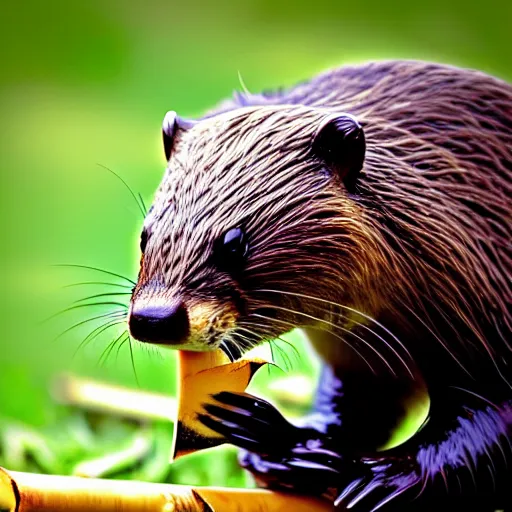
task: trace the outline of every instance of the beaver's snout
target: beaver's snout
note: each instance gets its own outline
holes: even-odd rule
[[[182,302],[171,305],[143,305],[133,307],[129,319],[129,328],[132,336],[139,341],[167,344],[180,344],[186,341],[189,335],[190,329],[188,314],[185,306]]]

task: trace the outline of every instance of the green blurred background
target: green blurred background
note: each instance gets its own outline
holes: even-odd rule
[[[81,287],[62,289],[63,284],[104,279],[93,272],[49,267],[57,262],[99,266],[135,278],[138,264],[138,237],[142,219],[135,203],[121,183],[98,163],[118,173],[149,203],[164,169],[160,127],[165,111],[172,109],[185,116],[195,116],[241,88],[239,74],[250,91],[293,84],[329,67],[371,59],[396,58],[427,59],[480,69],[511,81],[512,2],[490,0],[486,2],[433,0],[429,2],[348,2],[216,1],[130,1],[46,2],[29,0],[4,3],[0,20],[0,95],[1,115],[0,160],[3,230],[1,263],[0,414],[9,423],[16,419],[41,431],[60,422],[70,412],[54,405],[48,392],[50,378],[64,370],[136,388],[137,384],[126,345],[102,367],[97,363],[111,336],[102,336],[72,356],[88,329],[76,329],[54,342],[52,337],[76,322],[93,314],[75,310],[41,326],[39,321],[87,294]],[[174,393],[174,353],[157,354],[135,347],[135,364],[140,388],[166,393]],[[290,354],[295,371],[313,375],[315,370],[304,355],[301,364]]]

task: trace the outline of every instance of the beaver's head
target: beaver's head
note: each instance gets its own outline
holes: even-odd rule
[[[321,323],[331,314],[330,301],[350,305],[357,304],[360,293],[367,295],[368,281],[374,278],[378,264],[373,265],[364,254],[372,253],[378,259],[377,250],[370,250],[371,238],[360,220],[362,213],[351,195],[357,194],[357,178],[363,166],[365,147],[363,129],[354,117],[347,114],[333,114],[327,110],[294,106],[241,108],[196,122],[183,121],[171,111],[164,120],[164,142],[168,168],[144,224],[141,239],[142,258],[139,278],[131,300],[129,325],[132,335],[138,340],[170,345],[189,350],[209,350],[221,347],[235,356],[262,340],[275,337],[297,326]]]

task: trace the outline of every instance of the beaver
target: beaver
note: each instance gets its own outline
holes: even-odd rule
[[[167,169],[142,228],[140,273],[130,302],[129,329],[136,340],[199,351],[222,348],[232,360],[258,344],[300,327],[324,362],[312,415],[299,424],[289,423],[271,403],[245,394],[220,393],[199,418],[241,449],[241,465],[254,473],[258,485],[329,497],[337,508],[359,511],[472,507],[481,511],[511,507],[512,357],[512,86],[478,71],[415,61],[383,61],[331,70],[289,89],[235,95],[194,122],[169,112],[164,119],[163,135]],[[426,393],[430,402],[428,418],[410,439],[387,450],[378,449],[410,401]]]

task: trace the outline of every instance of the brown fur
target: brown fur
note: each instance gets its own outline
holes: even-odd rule
[[[512,436],[511,363],[512,339],[512,86],[482,73],[433,64],[395,61],[335,69],[287,91],[236,97],[196,123],[174,123],[174,116],[167,117],[166,150],[170,156],[166,172],[144,225],[147,240],[138,281],[132,297],[132,316],[142,340],[145,333],[137,316],[142,311],[167,312],[156,337],[163,342],[170,331],[183,333],[168,342],[181,349],[208,350],[220,347],[234,356],[263,340],[270,340],[295,327],[302,327],[326,362],[318,388],[314,416],[305,429],[288,424],[270,405],[256,398],[225,393],[216,397],[218,404],[199,420],[247,451],[241,464],[254,472],[260,484],[338,498],[338,504],[358,512],[407,505],[415,496],[417,510],[504,509],[510,502],[511,453],[506,444]],[[355,116],[363,127],[366,141],[365,163],[354,186],[344,186],[343,165],[331,168],[315,151],[314,139],[329,118],[345,113]],[[407,443],[387,451],[379,451],[410,398],[429,395],[429,420]],[[242,270],[233,273],[214,258],[218,240],[231,228],[244,228],[250,250]],[[340,159],[351,148],[343,144],[330,153]],[[189,328],[172,323],[173,318],[187,323]]]
[[[150,235],[134,300],[159,296],[183,299],[189,306],[214,301],[231,313],[236,304],[238,324],[228,329],[204,329],[191,335],[190,348],[216,347],[224,336],[245,345],[280,334],[294,326],[329,323],[342,331],[355,322],[372,326],[366,316],[382,321],[394,334],[385,338],[403,358],[422,364],[430,350],[441,355],[441,367],[475,378],[482,372],[489,376],[489,369],[510,386],[512,240],[512,87],[476,71],[412,62],[386,62],[332,71],[289,91],[244,98],[224,106],[189,130],[177,133],[167,171],[145,225]],[[319,125],[333,112],[347,112],[356,116],[364,128],[368,151],[355,195],[349,196],[339,181],[311,153],[311,141]],[[244,224],[251,244],[248,265],[239,283],[210,265],[212,242],[228,228]],[[353,334],[339,332],[354,347],[362,344]],[[297,293],[329,301],[308,300]]]

